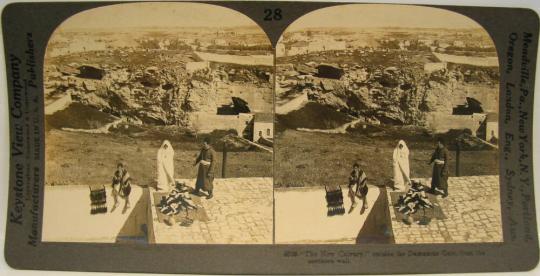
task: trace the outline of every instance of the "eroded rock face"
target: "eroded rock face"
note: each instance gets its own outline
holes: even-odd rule
[[[460,98],[464,100],[471,87],[471,83],[466,83],[458,71],[443,71],[427,74],[410,72],[393,67],[370,70],[363,68],[354,68],[348,71],[338,80],[311,76],[295,83],[292,87],[293,90],[307,92],[309,99],[348,113],[354,116],[372,119],[384,124],[415,125],[421,126],[425,124],[425,117],[427,113],[439,112],[452,115],[452,109]],[[487,82],[493,92],[498,94],[498,86]],[[290,78],[282,81],[290,81]]]
[[[47,68],[45,75],[46,79],[47,94],[70,92],[73,100],[111,114],[147,124],[190,126],[189,113],[201,111],[206,112],[216,112],[218,107],[222,105],[224,101],[231,101],[231,95],[235,95],[231,88],[233,81],[236,86],[248,85],[271,89],[269,78],[260,78],[261,74],[265,76],[259,68],[251,68],[234,71],[234,76],[240,80],[234,81],[227,78],[227,69],[219,67],[187,73],[185,69],[181,66],[161,68],[157,66],[146,67],[118,67],[102,69],[95,67],[86,67],[84,74],[75,67],[64,66],[53,68]],[[97,78],[96,72],[102,72],[101,78]],[[251,81],[246,85],[245,80]]]
[[[184,104],[189,97],[187,83],[180,80],[174,71],[144,70],[138,70],[130,72],[125,70],[107,72],[101,81],[95,82],[94,87],[94,91],[82,90],[76,85],[71,91],[74,100],[118,116],[123,116],[148,123],[162,125],[172,125],[170,124],[182,125],[186,124],[186,113],[190,108],[189,104]]]

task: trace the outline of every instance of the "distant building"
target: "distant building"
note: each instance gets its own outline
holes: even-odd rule
[[[276,47],[276,55],[279,57],[287,56],[285,45],[282,43],[278,43],[278,45]]]
[[[447,68],[447,66],[446,62],[432,62],[430,63],[425,63],[424,66],[424,72],[427,73],[433,73],[431,72],[442,70]]]
[[[193,44],[195,43],[195,39],[193,38],[186,38],[182,37],[184,38],[178,38],[178,40],[183,42],[187,44]]]
[[[216,32],[216,36],[235,36],[238,34],[234,31],[224,30],[219,30],[217,31]]]
[[[273,139],[274,128],[273,115],[272,113],[255,113],[253,120],[253,142],[258,142],[260,138],[269,139]]]
[[[237,115],[231,115],[213,114],[206,112],[191,112],[190,115],[190,120],[194,129],[197,133],[210,133],[215,130],[229,130],[234,129],[238,135],[242,136],[253,119],[253,114],[241,113]]]
[[[289,34],[289,40],[294,41],[305,41],[307,40],[307,36],[300,32],[296,32]]]
[[[207,48],[208,47],[212,45],[211,43],[207,42],[201,42],[197,43],[199,44],[198,46]]]
[[[164,49],[168,49],[168,48],[170,45],[170,40],[166,39],[167,40],[159,41],[158,44],[159,48],[163,50]]]
[[[321,40],[323,41],[315,41],[309,42],[308,46],[308,50],[311,54],[311,52],[332,51],[339,50],[344,50],[346,49],[346,45],[345,41],[325,40]]]
[[[289,49],[286,51],[286,55],[289,56],[300,55],[307,54],[309,53],[308,44],[307,42],[301,41],[302,42],[297,42],[291,45]]]
[[[216,39],[212,42],[214,42],[214,45],[221,46],[227,46],[228,44],[226,40],[224,39]]]
[[[445,133],[453,129],[468,129],[472,131],[472,136],[476,136],[481,138],[482,129],[481,128],[482,124],[486,119],[486,114],[479,113],[475,113],[470,115],[461,115],[447,114],[440,112],[430,112],[426,114],[426,127],[434,133]]]
[[[465,43],[462,41],[457,40],[453,42],[453,46],[462,48],[465,47]]]
[[[410,46],[411,44],[409,40],[404,40],[406,41],[400,41],[398,44],[398,45],[401,51],[402,50],[407,50]]]
[[[186,70],[188,73],[192,73],[201,70],[207,69],[211,66],[210,65],[208,61],[201,61],[199,62],[187,62],[186,65]]]
[[[419,38],[418,43],[422,44],[426,46],[432,46],[434,44],[434,40],[430,39],[420,39]]]
[[[347,49],[345,41],[341,41],[331,40],[325,39],[327,40],[321,40],[306,42],[308,41],[297,41],[290,45],[287,49],[284,47],[280,48],[278,45],[277,52],[278,56],[290,56],[301,55],[318,52],[329,51],[343,51]]]
[[[445,49],[451,46],[449,43],[443,42],[439,42],[438,45],[439,48]]]

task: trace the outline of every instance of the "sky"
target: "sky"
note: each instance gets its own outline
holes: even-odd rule
[[[334,27],[359,28],[396,27],[413,28],[479,28],[480,26],[474,21],[463,15],[449,11],[430,7],[399,5],[376,5],[372,4],[362,5],[345,5],[326,8],[314,11],[305,15],[290,25],[287,31],[293,31],[307,28]]]
[[[224,27],[247,26],[255,26],[256,24],[246,16],[233,10],[226,8],[212,5],[196,3],[147,3],[138,3],[118,4],[92,9],[77,14],[69,18],[59,27],[64,30],[86,28],[90,29],[97,28],[161,27]]]

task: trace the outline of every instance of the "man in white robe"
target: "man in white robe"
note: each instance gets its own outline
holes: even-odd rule
[[[158,151],[157,156],[157,190],[160,190],[168,192],[174,184],[174,152],[173,148],[171,144],[168,140],[165,140],[162,145]]]
[[[397,145],[393,152],[393,171],[394,189],[406,192],[407,188],[410,184],[410,179],[409,156],[409,150],[403,140],[400,140]]]

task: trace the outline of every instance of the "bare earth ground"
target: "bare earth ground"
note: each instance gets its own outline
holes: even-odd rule
[[[304,132],[293,130],[285,130],[277,135],[274,146],[275,152],[275,187],[334,185],[338,184],[345,185],[353,163],[358,159],[371,184],[376,185],[390,184],[393,176],[392,161],[392,154],[399,138],[356,136],[345,134],[331,134]],[[497,151],[461,151],[461,176],[482,175],[498,175],[498,156]],[[405,139],[410,151],[410,158],[411,178],[424,178],[431,177],[432,167],[428,163],[434,148],[434,143],[428,139],[416,139],[411,138]],[[449,151],[450,155],[449,168],[451,177],[455,175],[455,151]]]
[[[118,161],[124,161],[135,185],[150,185],[155,181],[157,149],[161,146],[162,141],[158,139],[134,138],[123,135],[103,134],[90,134],[64,131],[53,129],[46,133],[46,185],[100,185],[110,183]],[[228,152],[226,177],[272,177],[272,153],[250,151],[248,152]],[[172,140],[172,145],[175,151],[175,178],[195,178],[197,173],[196,169],[193,165],[200,146],[195,142],[185,141],[181,142]],[[222,152],[216,151],[217,155],[216,171],[216,177],[221,177]]]

